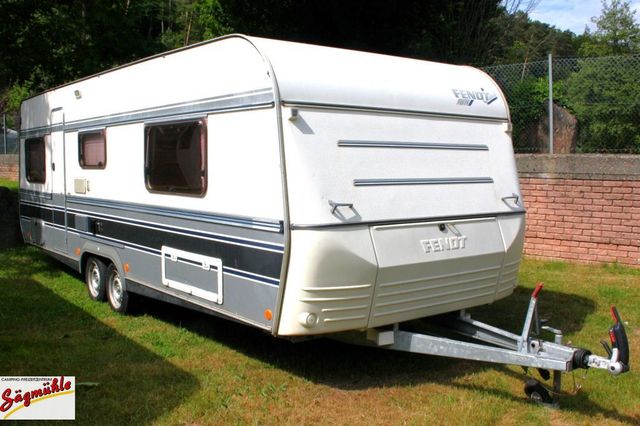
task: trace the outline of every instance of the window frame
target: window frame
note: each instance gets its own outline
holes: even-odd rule
[[[99,129],[85,130],[78,132],[78,163],[82,169],[93,169],[102,170],[106,168],[107,162],[107,141],[106,128]],[[102,165],[86,165],[84,162],[84,145],[83,136],[89,135],[91,134],[101,134],[103,142],[104,162]]]
[[[205,197],[208,189],[208,128],[207,117],[201,117],[193,118],[189,118],[163,121],[155,121],[145,122],[144,127],[144,158],[144,175],[145,187],[149,193],[190,197],[201,198]],[[202,186],[199,193],[188,192],[184,192],[160,189],[151,185],[150,180],[150,155],[149,157],[150,135],[151,129],[164,126],[181,125],[185,125],[192,124],[196,124],[200,130],[200,138],[199,145],[201,156],[201,171]]]
[[[25,176],[26,180],[30,183],[38,184],[42,184],[46,183],[47,173],[46,137],[45,135],[36,137],[26,138],[24,142],[25,162]],[[42,143],[42,180],[37,180],[33,179],[32,170],[32,166],[30,160],[30,149],[31,145],[34,141],[38,141]]]

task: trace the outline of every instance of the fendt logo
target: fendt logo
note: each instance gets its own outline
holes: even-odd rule
[[[434,238],[422,240],[420,242],[425,253],[434,253],[447,251],[454,250],[462,250],[466,248],[467,236],[463,235],[458,236],[438,238]]]
[[[496,93],[486,92],[482,87],[479,91],[470,90],[462,89],[451,89],[454,95],[457,99],[457,105],[466,106],[472,106],[474,103],[474,101],[479,101],[489,105],[499,98]]]

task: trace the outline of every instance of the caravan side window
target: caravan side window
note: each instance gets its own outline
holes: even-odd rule
[[[207,174],[206,161],[206,124],[205,120],[145,125],[145,180],[147,189],[153,192],[161,192],[201,196],[205,195]]]
[[[104,129],[102,130],[79,133],[78,139],[79,141],[79,163],[82,168],[104,169],[106,166],[106,138]]]
[[[25,140],[25,159],[26,177],[29,182],[34,183],[44,183],[46,179],[46,156],[45,141],[44,137],[40,137],[36,138],[30,138]]]

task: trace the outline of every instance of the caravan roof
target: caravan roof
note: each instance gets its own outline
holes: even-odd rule
[[[66,99],[81,96],[83,91],[108,87],[108,93],[93,93],[93,95],[118,99],[120,109],[123,104],[135,109],[144,109],[150,104],[168,104],[186,96],[193,99],[270,89],[276,81],[281,101],[287,103],[394,110],[405,112],[440,114],[507,120],[509,116],[507,105],[497,85],[484,73],[472,67],[451,65],[363,52],[237,35],[229,35],[147,58],[63,85],[35,97],[29,108],[42,104],[43,112],[58,104],[67,104]],[[88,109],[84,102],[75,102],[76,108],[67,108],[67,121],[115,114],[107,105],[94,104]],[[51,123],[22,123],[28,128],[44,126]],[[275,75],[275,80],[268,78],[271,67]],[[111,84],[96,81],[105,79],[112,79]],[[136,85],[127,84],[134,79]]]
[[[382,109],[461,115],[459,105],[464,104],[470,106],[475,102],[485,102],[485,107],[468,114],[489,118],[508,119],[508,109],[500,90],[490,77],[475,68],[356,51],[250,37],[252,41],[271,63],[274,69],[282,100],[286,102],[344,106],[368,107]]]

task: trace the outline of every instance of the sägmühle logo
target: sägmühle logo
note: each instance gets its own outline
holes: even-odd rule
[[[0,378],[0,420],[75,420],[75,376],[41,377],[29,377],[9,376]]]

